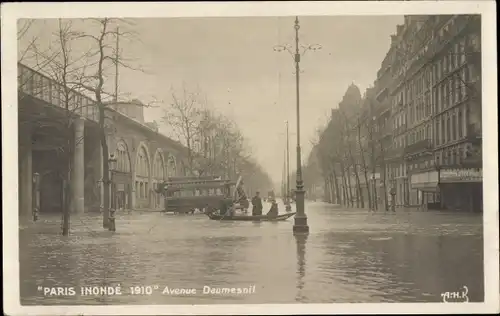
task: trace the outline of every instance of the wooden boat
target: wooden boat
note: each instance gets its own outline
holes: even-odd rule
[[[207,213],[207,215],[211,220],[232,221],[284,221],[293,216],[297,213],[294,212],[292,213],[283,214],[273,217],[272,217],[265,215],[249,216],[245,215],[241,215],[227,216],[211,213]]]

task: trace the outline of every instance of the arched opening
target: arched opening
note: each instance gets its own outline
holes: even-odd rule
[[[163,153],[159,150],[157,150],[153,161],[152,176],[153,185],[153,189],[157,189],[157,186],[162,183],[165,179],[166,172],[165,171],[165,166],[163,157]],[[154,193],[153,199],[153,208],[163,208],[163,199],[160,194]]]
[[[115,156],[117,160],[117,165],[113,175],[113,182],[115,186],[114,190],[115,194],[116,207],[119,209],[131,209],[131,183],[132,179],[131,172],[131,167],[130,158],[127,146],[124,141],[120,141],[117,145],[115,152]]]
[[[171,155],[170,154],[168,159],[167,166],[167,177],[175,177],[177,173],[177,166],[175,157]]]
[[[52,171],[44,174],[40,177],[40,213],[62,213],[63,208],[62,197],[62,185],[63,185],[61,177],[57,173],[56,171]]]
[[[147,151],[144,145],[141,145],[137,153],[135,173],[135,178],[138,183],[139,181],[139,189],[136,186],[137,206],[141,208],[149,207],[149,196],[150,186],[149,179],[150,175],[149,160],[149,156]]]

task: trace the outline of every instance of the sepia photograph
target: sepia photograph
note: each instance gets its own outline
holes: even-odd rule
[[[2,146],[4,182],[4,275],[17,286],[3,297],[10,315],[89,314],[257,314],[375,312],[470,313],[499,311],[498,175],[495,4],[489,1],[389,2],[232,3],[78,3],[70,8],[53,3],[2,5]]]

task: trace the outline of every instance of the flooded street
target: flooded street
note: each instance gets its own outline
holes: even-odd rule
[[[59,237],[60,217],[41,217],[41,221],[20,231],[21,303],[25,305],[40,304],[197,304],[230,303],[296,303],[399,302],[440,302],[442,292],[459,290],[467,285],[469,301],[484,301],[482,218],[480,214],[423,212],[371,213],[365,210],[337,209],[330,205],[318,202],[307,202],[306,207],[311,232],[307,238],[292,236],[293,218],[283,222],[222,222],[208,219],[205,215],[163,215],[159,213],[118,214],[116,234],[101,229],[101,220],[97,215],[83,218],[73,218],[72,234],[69,238]],[[122,295],[108,296],[83,296],[78,292],[81,286],[117,286],[121,287]],[[222,287],[255,288],[248,294],[203,294],[204,285],[213,288]],[[56,287],[75,287],[76,296],[44,296],[39,287]],[[196,294],[184,295],[162,294],[165,288],[196,289]],[[131,294],[130,286],[151,286],[152,295]],[[280,214],[285,209],[280,205]]]

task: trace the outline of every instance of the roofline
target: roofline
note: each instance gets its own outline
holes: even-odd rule
[[[120,115],[120,117],[131,123],[144,130],[168,142],[172,145],[176,147],[176,149],[183,150],[187,150],[187,148],[179,142],[174,140],[166,135],[155,130],[143,123],[124,114],[119,111],[114,109],[111,107],[108,108],[108,110]]]

